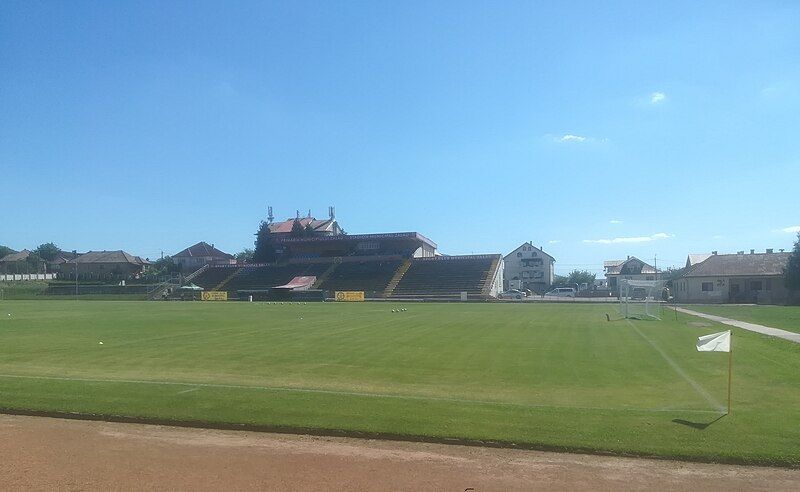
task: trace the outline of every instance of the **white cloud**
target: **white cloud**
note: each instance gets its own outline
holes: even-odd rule
[[[583,243],[602,244],[638,243],[649,242],[673,237],[672,235],[665,233],[658,233],[648,236],[618,237],[611,239],[584,239]]]
[[[621,224],[624,222],[621,220],[617,219],[613,219],[609,221],[609,223],[614,224]]]
[[[561,240],[550,240],[549,239],[548,244],[556,244],[561,242]]]
[[[571,134],[565,134],[559,138],[560,143],[561,142],[579,142],[577,143],[583,142],[587,140],[587,138],[588,137]]]
[[[665,93],[661,92],[653,92],[650,96],[649,98],[650,104],[656,105],[662,103],[666,100],[667,97]]]
[[[797,226],[792,226],[781,229],[780,231],[786,233],[791,233],[795,234],[796,233],[800,233],[800,225],[795,225]]]

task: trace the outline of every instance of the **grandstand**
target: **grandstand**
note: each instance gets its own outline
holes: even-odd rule
[[[301,276],[312,276],[318,278],[313,288],[325,291],[328,297],[333,297],[334,291],[363,291],[368,298],[390,297],[395,298],[457,298],[465,291],[470,298],[483,298],[494,296],[502,281],[499,255],[468,255],[409,259],[398,256],[333,258],[310,260],[297,260],[284,264],[249,265],[237,267],[220,266],[208,267],[194,279],[194,283],[208,290],[227,291],[230,298],[235,298],[242,292],[267,291]]]
[[[496,279],[501,259],[499,255],[469,255],[467,256],[445,256],[430,258],[420,258],[412,260],[409,268],[397,285],[392,293],[392,297],[446,297],[458,295],[462,292],[466,292],[470,296],[488,296],[494,294],[491,290],[492,281]],[[502,277],[499,284],[502,285]]]
[[[446,299],[461,298],[464,292],[471,299],[494,297],[502,287],[502,257],[498,255],[443,256],[437,253],[435,243],[417,232],[382,233],[349,235],[344,233],[335,221],[332,209],[329,221],[319,221],[311,217],[290,219],[269,226],[276,254],[276,263],[227,265],[213,264],[207,265],[190,277],[192,282],[206,290],[228,291],[228,297],[234,299],[255,294],[262,298],[297,277],[317,277],[312,289],[323,292],[330,299],[336,291],[363,291],[367,298],[427,298]],[[292,234],[296,221],[303,230],[311,229],[310,233]]]

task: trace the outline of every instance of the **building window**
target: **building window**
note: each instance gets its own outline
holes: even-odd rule
[[[772,279],[766,279],[765,282],[765,290],[770,291],[772,290]]]
[[[709,292],[713,291],[713,282],[703,282],[701,287],[703,292]]]
[[[753,291],[758,291],[762,290],[762,282],[760,281],[751,281],[750,284],[750,290]]]
[[[522,252],[517,252],[517,257],[522,257]]]

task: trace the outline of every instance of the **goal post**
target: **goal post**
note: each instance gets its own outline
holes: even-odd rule
[[[639,280],[621,279],[619,285],[619,309],[620,313],[624,318],[643,319],[650,319],[661,320],[662,293],[665,285],[665,281],[659,280]]]

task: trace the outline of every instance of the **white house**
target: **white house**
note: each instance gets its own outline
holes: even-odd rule
[[[619,291],[619,279],[638,280],[656,280],[658,272],[656,268],[633,256],[628,256],[626,260],[609,260],[604,262],[604,266],[605,276],[608,282],[608,288],[616,295]]]
[[[505,290],[512,289],[527,289],[542,294],[548,290],[554,281],[554,265],[555,259],[540,248],[533,246],[531,242],[526,242],[504,257],[504,281],[503,286]]]

